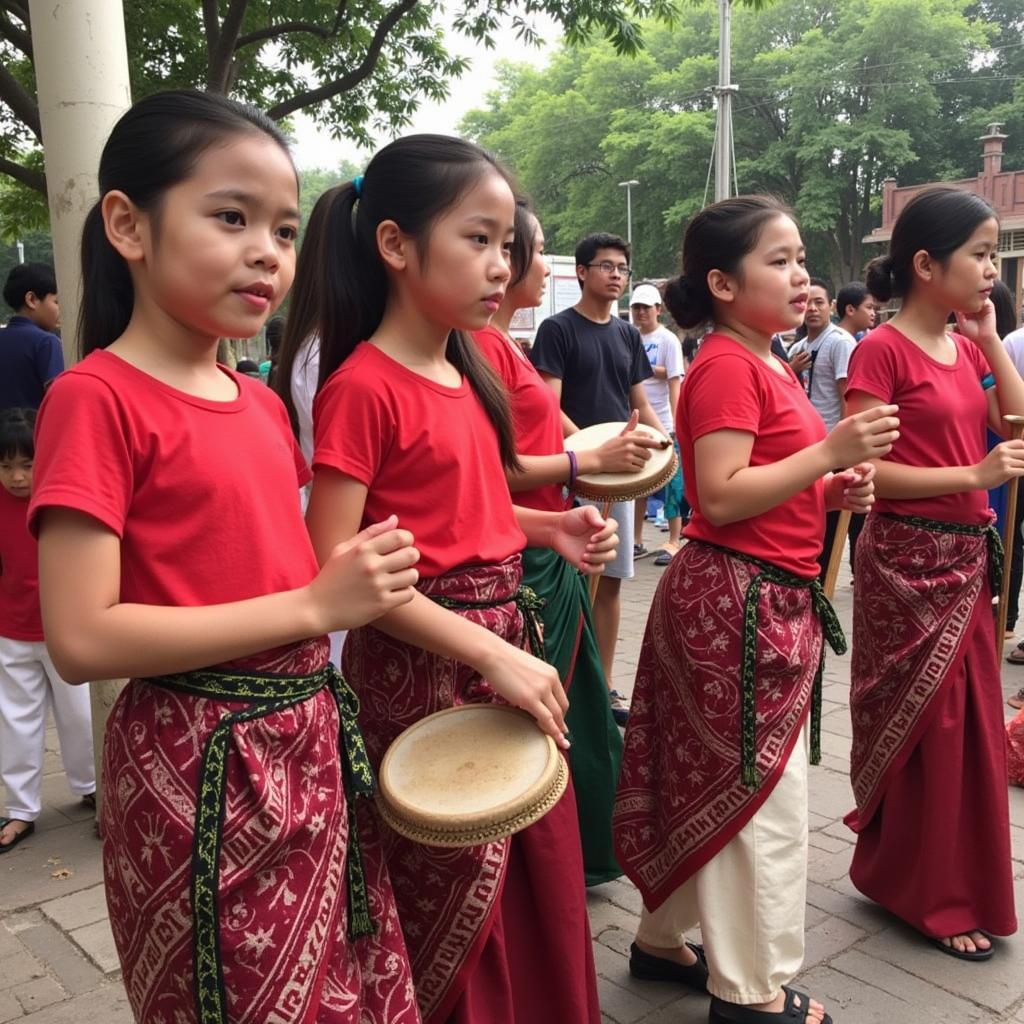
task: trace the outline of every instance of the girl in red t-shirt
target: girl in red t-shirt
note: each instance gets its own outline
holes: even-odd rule
[[[522,589],[522,551],[526,543],[551,545],[576,567],[593,574],[614,554],[615,532],[592,508],[560,511],[512,508],[503,467],[518,464],[505,390],[465,332],[482,328],[499,306],[510,278],[508,249],[513,237],[514,197],[506,175],[483,150],[456,138],[424,135],[403,138],[376,153],[363,176],[327,192],[317,203],[305,238],[281,365],[281,380],[290,379],[290,362],[310,334],[320,336],[320,388],[314,404],[314,479],[307,519],[315,547],[323,556],[386,506],[416,535],[422,579],[412,603],[348,635],[342,662],[360,695],[360,719],[375,763],[398,733],[427,714],[455,705],[499,697],[530,712],[564,747],[566,698],[556,671],[543,661],[529,592]],[[421,846],[388,832],[389,861],[424,1021],[505,1024],[517,1020],[600,1020],[585,903],[578,827],[571,790],[539,823],[503,842],[454,851]]]
[[[994,954],[992,938],[1016,931],[1000,671],[992,610],[1001,558],[986,490],[1024,473],[1024,441],[1005,441],[986,452],[986,423],[1004,438],[1009,433],[1002,414],[1024,413],[1024,384],[999,340],[990,292],[997,277],[998,222],[986,200],[956,187],[924,190],[907,205],[894,224],[889,254],[871,261],[866,282],[876,300],[903,299],[897,315],[861,340],[851,360],[846,394],[851,410],[867,410],[889,402],[899,403],[902,430],[890,454],[877,464],[877,504],[858,541],[850,702],[853,725],[851,772],[857,808],[845,819],[858,835],[850,879],[864,893],[923,933],[940,951],[965,960],[986,960]],[[956,311],[957,331],[946,333],[949,311]]]
[[[669,282],[665,302],[682,328],[713,322],[683,386],[676,424],[692,517],[684,533],[690,541],[672,561],[654,596],[638,667],[614,817],[616,852],[627,874],[641,890],[645,905],[629,965],[634,977],[679,982],[712,994],[710,1020],[716,1024],[774,1024],[831,1021],[821,1006],[789,986],[803,959],[807,826],[807,755],[818,761],[823,633],[834,649],[845,649],[842,633],[816,579],[826,506],[863,512],[871,504],[873,467],[859,461],[888,451],[897,431],[893,405],[841,421],[830,436],[790,368],[771,353],[771,336],[801,323],[810,287],[799,230],[787,209],[768,197],[750,196],[723,201],[703,210],[689,223],[683,243],[683,275]],[[685,943],[685,932],[699,924],[706,947]],[[831,475],[830,467],[853,465],[852,469]]]
[[[102,825],[106,903],[135,1020],[229,1021],[418,1022],[406,954],[381,853],[372,832],[356,828],[355,797],[369,795],[373,781],[355,721],[355,697],[327,659],[327,630],[359,625],[410,600],[416,551],[391,517],[329,553],[319,571],[299,510],[298,488],[308,476],[290,434],[286,410],[265,386],[216,363],[219,337],[253,337],[283,298],[293,280],[299,203],[296,173],[280,130],[263,113],[209,93],[175,92],[149,96],[121,117],[104,148],[99,169],[100,199],[86,219],[83,241],[84,302],[79,330],[86,358],[56,380],[40,408],[30,523],[38,532],[42,609],[48,644],[61,674],[73,682],[131,676],[109,715],[104,743]]]

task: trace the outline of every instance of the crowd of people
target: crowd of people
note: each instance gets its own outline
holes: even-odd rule
[[[41,267],[19,270],[4,293],[17,315],[0,335],[0,352],[25,368],[0,414],[0,767],[8,794],[0,852],[28,839],[39,811],[43,729],[52,706],[72,793],[95,799],[86,680],[128,678],[104,729],[101,824],[107,905],[129,1000],[138,1022],[314,1021],[353,1024],[600,1024],[585,888],[625,874],[644,898],[630,973],[707,994],[712,1024],[829,1024],[828,1008],[792,985],[804,956],[809,766],[819,761],[824,647],[843,653],[847,642],[820,583],[841,511],[857,520],[851,686],[854,885],[947,956],[984,961],[1015,931],[1004,724],[993,606],[1003,559],[986,491],[1024,474],[1024,440],[1007,440],[1006,414],[1024,414],[1015,338],[1004,348],[992,303],[999,223],[983,199],[952,187],[926,190],[900,213],[888,252],[837,293],[809,273],[796,216],[776,198],[746,195],[707,206],[687,224],[678,276],[630,292],[631,324],[617,314],[632,274],[630,244],[607,232],[588,235],[575,251],[580,301],[542,322],[528,357],[511,335],[513,314],[540,303],[547,275],[542,224],[503,166],[473,143],[424,134],[385,145],[361,174],[317,199],[298,255],[298,183],[284,136],[262,112],[215,95],[183,91],[148,96],[121,117],[102,151],[99,198],[83,229],[82,360],[61,373],[55,280]],[[417,843],[392,830],[370,797],[384,752],[403,731],[433,712],[476,701],[523,708],[567,757],[571,780],[551,811],[511,837],[456,850]],[[622,586],[642,556],[644,503],[572,501],[580,474],[640,472],[655,450],[675,445],[680,465],[662,495],[668,532],[630,704],[612,685]],[[255,337],[290,292],[290,310],[264,365],[219,365],[218,339]],[[565,437],[609,420],[627,428],[600,446],[567,451]],[[701,347],[687,351],[660,321],[662,307]],[[1024,724],[1010,728],[1010,772],[1020,772]],[[876,308],[896,298],[897,314],[875,327]]]

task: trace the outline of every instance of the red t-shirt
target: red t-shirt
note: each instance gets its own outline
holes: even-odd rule
[[[755,435],[749,465],[756,467],[777,462],[825,438],[825,425],[788,365],[783,377],[737,342],[725,336],[713,334],[706,337],[685,378],[677,412],[677,435],[682,456],[686,496],[694,512],[683,533],[689,538],[709,541],[768,561],[805,579],[819,575],[817,558],[821,550],[825,523],[824,482],[820,480],[760,515],[723,526],[714,526],[701,515],[694,455],[694,441],[722,428],[744,431]]]
[[[564,452],[560,405],[557,397],[526,357],[515,354],[510,343],[496,328],[487,327],[474,334],[474,339],[505,385],[509,393],[513,417],[517,452],[521,455],[546,456]],[[566,509],[566,501],[561,484],[554,484],[512,493],[513,504],[540,510],[560,512]]]
[[[37,532],[40,510],[53,506],[75,509],[95,518],[121,538],[121,601],[163,606],[196,606],[238,601],[307,585],[317,572],[317,563],[300,511],[299,488],[310,476],[293,438],[283,403],[262,383],[221,368],[239,386],[238,398],[228,402],[210,401],[181,392],[106,351],[98,349],[54,382],[42,404],[37,424],[33,493],[28,525]]]
[[[861,391],[899,407],[900,435],[885,460],[910,466],[927,467],[974,466],[986,456],[987,399],[980,382],[990,371],[987,361],[978,348],[962,335],[951,335],[957,350],[956,362],[947,366],[935,361],[891,324],[883,324],[869,333],[856,347],[849,365],[847,392]],[[919,516],[958,523],[983,524],[990,520],[987,491],[975,490],[919,499],[876,499],[874,511]]]
[[[37,543],[27,526],[28,499],[15,497],[0,485],[0,636],[13,640],[34,642],[43,641],[43,635],[38,592],[38,562]]]
[[[397,514],[400,526],[412,531],[421,557],[417,567],[421,575],[430,579],[461,565],[497,564],[525,547],[525,538],[516,521],[501,461],[497,437],[486,412],[466,379],[457,387],[445,387],[410,370],[365,341],[326,381],[314,403],[314,466],[330,467],[368,486],[363,525]]]

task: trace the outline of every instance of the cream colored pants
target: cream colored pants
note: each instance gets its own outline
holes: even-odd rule
[[[807,860],[807,785],[809,730],[806,723],[778,783],[754,817],[714,858],[695,873],[654,912],[642,911],[637,938],[646,945],[665,948],[682,947],[686,931],[700,925],[710,973],[708,988],[712,995],[736,1004],[769,1002],[796,976],[803,962]]]

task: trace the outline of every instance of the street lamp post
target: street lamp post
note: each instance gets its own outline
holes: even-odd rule
[[[631,189],[641,183],[637,180],[629,180],[627,181],[619,182],[617,186],[626,188],[627,204],[627,242],[632,243],[632,222],[631,199]]]

